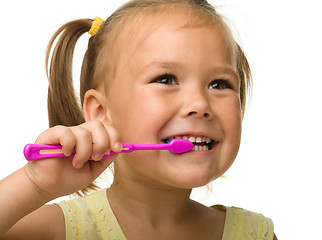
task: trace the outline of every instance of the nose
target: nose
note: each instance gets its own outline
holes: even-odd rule
[[[184,117],[192,117],[197,118],[212,119],[213,115],[213,114],[209,100],[206,95],[207,94],[200,91],[194,91],[192,92],[191,92],[183,98],[184,100],[184,105],[182,109],[183,118]]]

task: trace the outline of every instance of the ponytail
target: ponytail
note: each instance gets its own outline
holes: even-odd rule
[[[72,71],[73,55],[75,47],[77,41],[84,33],[89,31],[93,20],[87,19],[81,19],[66,23],[55,32],[48,45],[46,53],[46,73],[49,81],[48,94],[48,110],[49,126],[52,127],[57,125],[72,126],[78,125],[84,122],[84,118],[80,104],[75,92],[73,85]],[[60,35],[52,54],[49,70],[48,68],[49,58],[54,41]]]
[[[85,121],[82,109],[73,85],[72,68],[74,50],[78,39],[86,32],[88,32],[91,28],[93,20],[89,19],[79,19],[65,24],[57,30],[51,39],[47,47],[46,56],[46,73],[49,81],[48,94],[48,112],[49,126],[52,127],[57,125],[74,126],[81,124]],[[81,101],[83,102],[85,92],[92,87],[93,64],[97,56],[93,42],[93,36],[89,42],[88,49],[83,60],[80,84],[80,91]],[[99,189],[99,187],[93,182],[86,188],[75,192],[75,196],[82,196],[86,195],[91,191]],[[51,49],[57,37],[58,39],[51,57],[49,70],[48,66]]]

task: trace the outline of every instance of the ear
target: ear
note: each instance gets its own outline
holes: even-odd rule
[[[84,98],[83,109],[85,121],[89,121],[98,120],[107,123],[111,122],[110,121],[109,116],[109,112],[107,109],[105,102],[105,98],[103,93],[99,91],[94,89],[89,89],[85,94]]]

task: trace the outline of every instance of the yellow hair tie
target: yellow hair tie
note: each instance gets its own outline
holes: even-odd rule
[[[99,32],[100,28],[104,21],[103,19],[99,17],[95,17],[93,22],[92,23],[91,29],[90,29],[88,33],[92,36],[96,35]]]

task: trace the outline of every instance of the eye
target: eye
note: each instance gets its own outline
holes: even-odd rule
[[[151,82],[155,83],[159,83],[169,85],[177,85],[177,79],[174,75],[170,74],[165,74],[163,75],[162,75],[156,78]]]
[[[233,88],[232,84],[228,81],[223,79],[220,79],[212,81],[209,85],[209,89],[220,89],[218,90],[227,89],[233,89]]]

